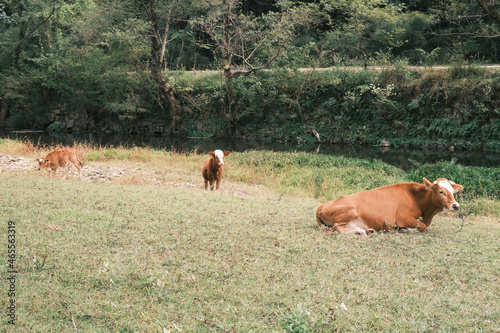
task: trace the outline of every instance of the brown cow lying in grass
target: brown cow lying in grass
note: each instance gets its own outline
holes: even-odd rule
[[[202,168],[202,173],[204,180],[205,190],[208,190],[208,185],[210,182],[210,190],[214,190],[214,182],[216,183],[216,187],[217,191],[220,187],[220,184],[222,175],[224,162],[223,158],[231,153],[228,151],[223,152],[220,150],[216,150],[213,152],[209,152],[210,157],[207,159],[205,161]]]
[[[429,226],[434,216],[444,210],[460,210],[460,206],[456,201],[453,194],[463,189],[463,186],[443,178],[439,178],[433,184],[423,177],[424,184],[412,183],[401,183],[377,188],[349,195],[342,196],[335,200],[326,203],[320,206],[317,211],[317,224],[333,228],[336,232],[347,232],[361,234],[365,234],[381,230],[416,228],[420,231],[425,231]]]
[[[71,165],[72,164],[78,169],[78,173],[81,174],[81,168],[82,164],[80,160],[76,151],[72,148],[67,148],[58,150],[52,152],[43,158],[37,159],[39,164],[38,169],[46,169],[50,172],[51,169],[53,172],[53,177],[54,177],[59,167],[66,167],[66,174],[64,178],[68,175]]]

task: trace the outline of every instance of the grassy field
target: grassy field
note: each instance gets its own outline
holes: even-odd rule
[[[84,169],[96,166],[134,167],[135,173],[110,182],[93,182],[71,177],[50,179],[32,169],[0,173],[0,229],[5,241],[1,257],[1,276],[8,276],[7,243],[8,221],[14,221],[16,234],[16,287],[17,325],[7,324],[8,280],[0,281],[1,330],[9,332],[330,332],[499,332],[500,310],[498,306],[500,262],[498,199],[465,193],[459,200],[464,209],[475,212],[467,215],[464,225],[457,215],[438,214],[427,233],[379,233],[366,237],[330,234],[316,225],[315,211],[321,202],[339,194],[408,179],[415,176],[380,162],[292,153],[250,152],[229,154],[221,192],[202,191],[201,164],[205,157],[196,153],[180,154],[141,148],[131,150],[87,147],[80,147],[86,162]],[[35,158],[52,148],[3,140],[0,144],[0,153]],[[150,174],[167,186],[150,181]],[[482,171],[478,174],[490,177],[490,173]]]

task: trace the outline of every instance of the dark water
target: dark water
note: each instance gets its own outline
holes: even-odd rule
[[[174,150],[181,152],[196,151],[200,154],[218,149],[240,152],[248,150],[300,151],[357,158],[372,159],[378,159],[406,170],[411,169],[418,165],[440,161],[450,161],[454,159],[459,164],[471,166],[500,167],[500,152],[466,151],[455,151],[432,149],[411,149],[371,147],[343,145],[281,143],[259,140],[246,141],[242,140],[222,140],[195,138],[173,140],[168,136],[112,135],[102,135],[87,133],[62,133],[58,135],[52,135],[45,132],[12,131],[0,130],[0,138],[30,140],[36,144],[56,145],[60,144],[70,146],[76,143],[82,143],[113,147],[121,146],[125,147],[146,146],[157,149]]]

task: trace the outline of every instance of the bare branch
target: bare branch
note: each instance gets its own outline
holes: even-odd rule
[[[472,33],[460,32],[458,33],[434,33],[431,35],[438,36],[452,36],[456,35],[461,36],[468,36],[471,38],[495,38],[500,37],[500,35],[484,35],[476,33]]]
[[[495,6],[494,0],[489,3],[485,0],[476,0],[477,4],[494,20],[499,24],[500,24],[500,13]]]
[[[174,6],[176,1],[173,1],[168,10],[167,20],[165,24],[165,28],[160,54],[160,64],[163,64],[164,56],[166,48],[166,46],[169,41],[167,38],[168,36],[170,25],[172,9]]]
[[[249,63],[245,61],[245,63],[251,67],[251,69],[249,70],[237,70],[233,71],[232,75],[233,77],[238,74],[246,74],[251,73],[255,71],[263,69],[267,67],[278,57],[281,52],[279,51],[266,62],[267,63],[263,65],[258,67],[254,67]]]
[[[54,13],[56,8],[54,3],[51,13],[49,14],[47,18],[44,19],[38,24],[28,33],[19,41],[16,47],[17,48],[19,48],[28,37],[36,31],[39,27],[47,22],[49,22],[48,21]]]

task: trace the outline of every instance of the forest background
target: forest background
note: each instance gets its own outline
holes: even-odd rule
[[[321,141],[377,145],[383,138],[397,145],[415,145],[432,142],[460,149],[500,149],[500,77],[494,65],[499,63],[500,31],[499,6],[485,0],[440,1],[420,0],[322,0],[302,1],[280,0],[134,0],[11,0],[0,2],[0,126],[58,131],[124,132],[197,137],[257,137],[275,140],[319,140],[312,134],[319,133]]]

